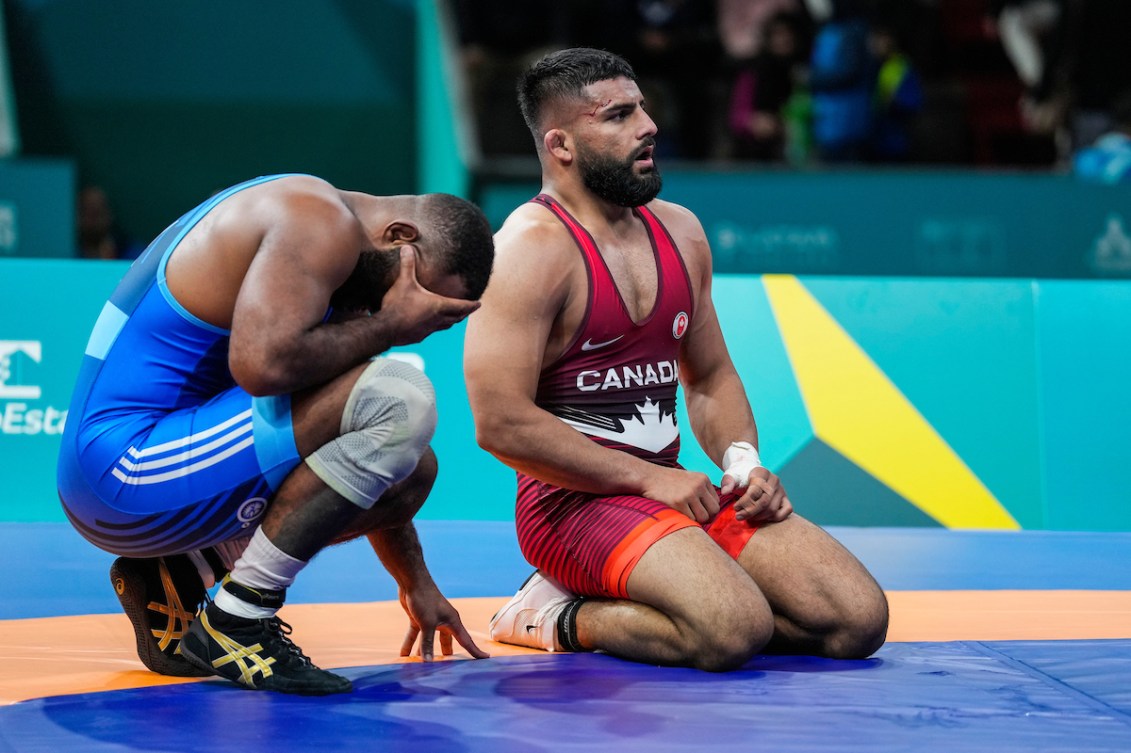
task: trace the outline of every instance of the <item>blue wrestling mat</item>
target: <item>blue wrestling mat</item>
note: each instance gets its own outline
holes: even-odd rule
[[[1065,593],[1091,593],[1117,634],[1106,640],[892,640],[868,661],[839,661],[800,657],[758,657],[738,671],[721,674],[637,664],[602,655],[540,654],[497,656],[490,659],[357,665],[340,670],[356,684],[352,695],[310,698],[244,691],[218,680],[30,698],[0,707],[0,750],[27,751],[290,751],[361,750],[471,753],[589,751],[940,751],[1131,752],[1131,534],[957,532],[940,529],[833,529],[829,530],[864,561],[891,596],[970,590],[1026,594],[1049,617],[1064,618]],[[112,557],[89,548],[61,524],[0,525],[0,550],[10,569],[33,570],[0,583],[0,644],[22,624],[49,625],[70,615],[118,612],[105,572]],[[418,525],[432,572],[448,597],[508,597],[528,571],[515,547],[511,523],[423,522]],[[395,599],[395,588],[366,546],[350,544],[327,552],[314,561],[288,600],[315,604]],[[1032,627],[1029,613],[1014,619],[1017,635]],[[106,677],[145,676],[136,662],[130,673],[106,671]],[[904,602],[893,597],[893,627]]]
[[[865,662],[786,657],[758,658],[740,671],[717,675],[686,669],[652,667],[597,655],[536,656],[350,669],[344,672],[356,683],[353,695],[309,698],[240,691],[220,681],[53,698],[22,703],[4,710],[0,741],[16,751],[98,751],[269,750],[278,753],[355,749],[484,753],[591,750],[612,751],[997,751],[1131,751],[1131,641],[1086,641],[1082,642],[893,643]],[[21,735],[30,733],[34,741],[23,745]]]

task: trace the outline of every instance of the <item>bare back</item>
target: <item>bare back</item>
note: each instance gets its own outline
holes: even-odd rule
[[[221,328],[232,329],[236,304],[252,263],[260,255],[289,256],[295,252],[288,250],[327,218],[334,218],[333,231],[319,233],[322,243],[332,246],[337,268],[351,270],[364,245],[365,236],[360,222],[345,203],[342,192],[320,179],[309,176],[290,176],[247,188],[225,199],[206,214],[172,252],[166,270],[168,287],[181,305],[200,319]]]

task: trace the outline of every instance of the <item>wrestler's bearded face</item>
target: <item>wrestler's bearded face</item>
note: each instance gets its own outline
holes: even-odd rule
[[[655,199],[662,187],[662,178],[658,168],[653,164],[642,165],[637,163],[643,154],[651,156],[656,140],[649,138],[626,158],[618,158],[610,154],[593,151],[579,142],[575,147],[578,169],[584,185],[596,196],[615,205],[625,207],[639,207]]]

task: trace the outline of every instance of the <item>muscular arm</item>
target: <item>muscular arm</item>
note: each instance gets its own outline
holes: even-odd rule
[[[684,253],[696,295],[694,322],[681,347],[680,374],[690,421],[696,437],[704,451],[721,467],[724,454],[732,442],[747,442],[758,448],[758,431],[744,387],[730,357],[712,300],[711,289],[712,270],[709,247],[699,221],[686,209],[666,204],[663,218]],[[727,491],[735,485],[747,487],[735,503],[736,517],[758,523],[779,521],[792,514],[792,506],[777,476],[764,467],[756,467],[744,480],[724,475],[723,490]]]
[[[413,522],[400,527],[375,530],[368,534],[369,541],[382,563],[398,583],[400,601],[410,620],[410,626],[401,648],[401,656],[408,656],[420,637],[420,653],[425,662],[433,659],[434,634],[438,631],[441,637],[441,650],[444,655],[451,655],[453,638],[475,658],[484,658],[489,655],[480,649],[468,633],[457,612],[440,592],[425,564],[422,549]]]
[[[732,442],[745,441],[758,446],[757,428],[744,387],[730,357],[714,307],[711,290],[712,271],[710,253],[705,236],[697,220],[687,210],[672,206],[674,217],[665,219],[682,237],[677,240],[685,255],[695,288],[695,314],[692,328],[683,341],[680,356],[680,376],[691,426],[698,442],[708,456],[721,467],[723,453]]]
[[[263,238],[239,290],[232,317],[229,362],[235,381],[254,395],[287,393],[319,384],[392,347],[416,341],[463,318],[477,304],[436,296],[420,286],[414,275],[415,257],[411,246],[402,247],[401,273],[385,298],[387,304],[371,317],[358,317],[339,322],[323,322],[332,295],[353,271],[362,248],[370,245],[355,217],[331,194],[316,190],[297,190],[280,196],[265,212]]]
[[[465,374],[479,445],[511,467],[557,486],[598,494],[638,494],[657,499],[696,518],[704,518],[712,505],[706,477],[654,465],[628,454],[602,447],[535,404],[537,384],[550,339],[569,339],[554,329],[572,296],[586,296],[586,289],[576,290],[573,264],[582,263],[568,236],[551,227],[519,222],[503,228],[496,238],[496,266],[481,309],[470,318],[465,339]]]
[[[407,589],[435,585],[431,575],[425,563],[421,546],[413,523],[411,521],[404,526],[393,528],[374,530],[368,534],[369,541],[382,563],[402,589]]]

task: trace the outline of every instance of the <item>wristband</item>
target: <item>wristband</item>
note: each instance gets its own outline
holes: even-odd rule
[[[757,467],[762,467],[758,451],[748,442],[733,442],[724,453],[723,458],[724,475],[729,475],[734,479],[738,487],[748,487],[750,473]]]

